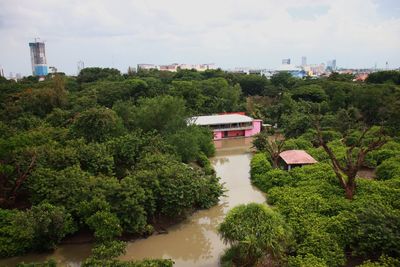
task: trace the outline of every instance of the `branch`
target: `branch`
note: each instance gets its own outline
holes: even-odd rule
[[[33,155],[30,163],[26,171],[21,175],[18,178],[11,193],[10,199],[15,199],[18,190],[21,186],[22,184],[27,178],[29,174],[32,170],[36,162],[36,155]]]
[[[316,120],[315,123],[315,128],[316,126],[318,140],[320,144],[324,149],[328,155],[331,160],[333,167],[333,169],[340,183],[343,188],[346,188],[346,182],[340,172],[340,171],[345,172],[344,168],[342,167],[336,157],[332,151],[327,145],[323,139],[322,134],[321,128],[320,127],[319,120]]]

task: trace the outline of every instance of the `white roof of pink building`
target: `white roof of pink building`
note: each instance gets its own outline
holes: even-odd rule
[[[318,162],[313,158],[313,157],[303,150],[288,150],[280,153],[279,156],[284,160],[286,164],[313,164]]]
[[[215,125],[222,124],[241,123],[252,122],[253,118],[250,117],[245,115],[235,114],[226,114],[222,115],[217,115],[203,116],[193,117],[189,120],[197,125]]]

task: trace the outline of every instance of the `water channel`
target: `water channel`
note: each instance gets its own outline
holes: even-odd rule
[[[261,203],[265,202],[265,195],[250,184],[249,173],[251,139],[247,138],[216,141],[216,156],[211,161],[218,175],[228,191],[220,200],[219,204],[209,209],[196,212],[183,222],[168,229],[168,234],[153,235],[147,238],[133,241],[128,243],[125,255],[121,256],[120,260],[136,260],[146,258],[170,258],[174,260],[176,266],[218,266],[219,259],[226,247],[219,237],[216,228],[230,209],[239,204],[253,202]],[[73,244],[69,245],[61,245],[53,253],[43,254],[30,254],[23,256],[0,260],[0,266],[14,266],[20,262],[42,261],[52,258],[56,260],[60,266],[79,266],[81,261],[90,255],[91,244]]]

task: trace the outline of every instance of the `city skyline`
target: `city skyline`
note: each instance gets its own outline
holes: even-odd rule
[[[283,58],[290,58],[292,64],[301,65],[301,57],[306,55],[308,64],[320,64],[336,58],[338,67],[361,68],[385,68],[388,61],[388,68],[400,68],[400,2],[394,0],[340,1],[318,1],[304,0],[283,2],[254,0],[250,1],[220,1],[216,3],[211,1],[196,2],[180,1],[115,1],[111,3],[96,1],[79,2],[75,1],[23,1],[13,2],[0,0],[0,32],[2,39],[0,54],[0,62],[6,75],[11,72],[30,75],[30,59],[28,43],[36,37],[42,38],[46,43],[46,52],[48,65],[68,74],[76,74],[78,61],[83,61],[85,66],[114,67],[126,73],[129,66],[135,66],[139,63],[168,64],[175,62],[193,64],[212,62],[222,68],[248,67],[275,68],[279,66]]]

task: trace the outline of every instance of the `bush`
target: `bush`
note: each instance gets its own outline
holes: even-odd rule
[[[87,219],[86,223],[94,231],[94,235],[98,241],[106,241],[111,240],[116,237],[122,235],[122,229],[120,225],[119,220],[114,214],[107,211],[99,211]]]
[[[212,166],[209,159],[207,157],[204,153],[199,153],[199,154],[197,158],[197,162],[203,169],[206,175],[211,175],[215,173],[215,171]]]
[[[376,175],[378,180],[386,180],[391,179],[396,177],[400,177],[400,158],[391,158],[382,162],[382,164],[377,167],[376,171]]]
[[[389,257],[385,255],[382,255],[377,262],[372,262],[369,260],[358,266],[361,267],[396,267],[400,266],[400,260],[395,258]]]
[[[196,208],[207,208],[217,203],[219,196],[223,194],[223,189],[215,175],[206,175],[202,172],[192,168],[185,164],[171,159],[165,155],[149,155],[141,161],[138,171],[134,173],[140,185],[145,190],[146,202],[143,204],[149,217],[155,214],[182,218],[186,216],[188,212]]]
[[[282,170],[278,169],[274,169],[262,174],[257,174],[253,177],[252,181],[258,188],[264,192],[266,192],[270,189],[277,186],[283,186],[292,184],[293,179],[289,172]]]
[[[288,262],[288,267],[328,267],[328,266],[324,260],[315,256],[312,254],[308,254],[304,255],[299,255],[295,257],[294,256],[290,256]]]
[[[70,214],[66,213],[64,208],[54,206],[47,203],[43,203],[37,206],[33,206],[30,210],[24,211],[14,211],[0,210],[0,257],[8,257],[17,255],[32,250],[42,251],[54,249],[57,244],[68,234],[73,233],[76,229]]]
[[[65,207],[66,211],[74,215],[78,214],[81,208],[80,203],[90,196],[89,189],[89,174],[82,171],[78,165],[76,165],[60,171],[56,171],[48,168],[38,168],[32,173],[28,182],[29,190],[31,194],[31,200],[34,204],[38,204],[43,200],[45,200],[51,204]]]
[[[254,179],[256,174],[264,174],[272,169],[271,163],[269,162],[265,153],[258,153],[253,156],[253,157],[250,164],[251,165],[250,176],[251,174],[251,179]]]
[[[307,140],[303,138],[299,137],[300,138],[285,140],[284,149],[285,150],[306,150],[312,148],[312,143]]]
[[[20,263],[15,266],[17,267],[56,267],[57,265],[56,261],[52,259],[49,260],[42,263]]]
[[[307,235],[303,242],[298,246],[297,254],[306,256],[311,254],[324,261],[329,266],[343,266],[345,263],[345,257],[344,248],[339,245],[334,235],[328,233],[319,229],[308,231]]]
[[[219,226],[218,230],[225,243],[231,244],[238,253],[234,259],[236,266],[241,266],[246,265],[251,266],[255,265],[262,257],[268,255],[278,262],[282,258],[290,243],[291,239],[291,232],[280,214],[263,204],[250,203],[246,205],[240,205],[229,211],[225,219]]]
[[[103,142],[113,137],[120,135],[124,132],[123,124],[121,118],[113,110],[106,108],[92,108],[85,111],[78,115],[74,122],[72,126],[72,131],[75,136],[79,137],[83,137],[89,142]]]
[[[365,197],[362,197],[353,201],[353,208],[352,210],[356,217],[356,221],[353,238],[351,246],[355,254],[360,255],[369,256],[385,254],[396,257],[400,257],[400,210],[395,209],[372,196]]]
[[[327,182],[333,185],[338,185],[337,177],[336,177],[334,172],[329,164],[323,163],[317,163],[315,164],[307,165],[300,168],[294,168],[289,172],[292,177],[293,185],[299,184],[303,182],[309,182],[320,181]]]
[[[16,223],[16,217],[20,217],[23,212],[15,210],[6,210],[0,209],[0,257],[9,257],[18,255],[23,253],[27,251],[32,248],[33,244],[34,234],[34,230],[31,223],[24,225]]]

